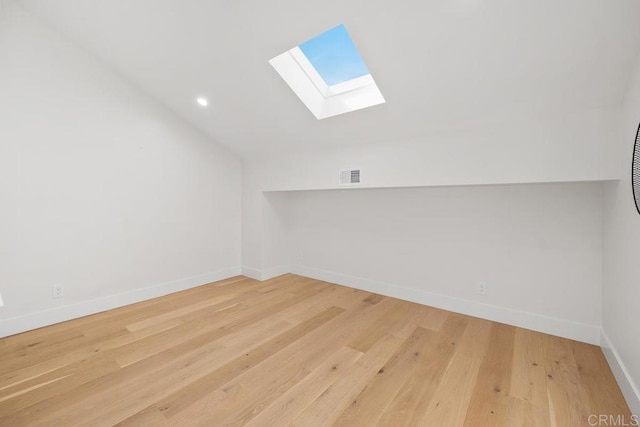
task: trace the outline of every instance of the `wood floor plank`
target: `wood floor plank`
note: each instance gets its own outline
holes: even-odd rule
[[[339,425],[422,426],[561,426],[586,425],[589,414],[602,414],[629,420],[632,416],[600,348],[589,345],[287,273],[264,283],[240,276],[6,338],[0,339],[0,426],[67,426],[282,425],[311,426]]]
[[[421,321],[419,326],[424,327],[422,328],[438,331],[442,328],[442,326],[447,319],[450,313],[444,310],[439,309],[427,306],[423,307],[424,314]]]
[[[391,333],[391,330],[398,328],[398,325],[406,321],[406,315],[403,310],[404,306],[404,302],[400,301],[396,301],[385,313],[358,334],[355,338],[350,341],[348,345],[362,352],[366,352],[382,337]],[[383,299],[376,299],[377,304]],[[370,303],[367,298],[363,301]]]
[[[458,334],[458,338],[455,343],[455,351],[460,352],[472,357],[481,358],[485,358],[490,342],[492,322],[483,319],[475,318],[468,318],[466,326],[463,332]]]
[[[545,343],[546,335],[533,331],[517,328],[515,332],[511,381],[509,395],[524,403],[510,402],[518,407],[516,413],[525,426],[548,426],[550,422],[549,415],[549,404],[546,385],[547,379],[547,373],[545,367]],[[513,417],[514,409],[510,416]]]
[[[419,421],[413,425],[425,426],[438,425],[455,427],[464,425],[467,420],[473,426],[474,419],[466,416],[481,363],[479,359],[462,353],[455,353],[449,364],[426,409],[422,414],[418,413]]]
[[[577,364],[574,358],[571,341],[551,336],[546,340],[545,351],[545,367],[547,374],[547,394],[549,401],[550,417],[551,425],[561,426],[568,425],[588,425],[588,418],[596,408],[590,410],[590,400],[579,372]]]
[[[477,328],[469,327],[469,323],[458,323],[457,319],[452,320],[458,326],[455,328],[448,326],[449,334],[434,333],[425,350],[425,360],[417,366],[414,372],[385,411],[378,425],[385,426],[420,426],[422,422],[421,418],[426,412],[448,366],[454,354],[459,353],[467,354],[464,350],[477,342],[478,336],[473,334],[478,332]]]
[[[362,353],[350,347],[342,347],[299,383],[289,389],[256,417],[249,421],[247,425],[256,427],[263,426],[288,425],[324,391],[334,383],[342,376],[346,374],[356,360],[361,357]]]
[[[428,405],[438,385],[454,353],[452,345],[441,345],[441,338],[436,334],[432,334],[427,337],[424,347],[423,360],[415,366],[411,374],[387,407],[379,420],[378,425],[392,427],[413,425],[419,422],[419,417],[423,412],[419,407]]]
[[[264,307],[257,307],[250,313],[234,314],[233,321],[234,326],[226,329],[215,329],[207,333],[198,335],[192,339],[175,343],[173,347],[127,366],[133,369],[123,369],[112,375],[108,375],[93,382],[87,383],[89,390],[101,389],[106,390],[139,381],[136,375],[145,377],[151,377],[161,370],[162,363],[168,363],[167,359],[184,354],[190,357],[190,353],[202,348],[205,353],[212,354],[212,350],[207,347],[212,347],[214,352],[221,347],[214,340],[235,330],[245,329],[249,333],[248,325],[257,322],[261,317]],[[38,413],[37,418],[44,417],[45,424],[48,418],[43,415],[42,407],[46,407],[55,416],[63,410],[66,415],[66,409],[73,406],[73,402],[79,399],[74,395],[60,395],[53,401],[48,400],[15,415],[21,418],[28,417],[32,414]],[[106,398],[101,398],[100,393],[96,393],[96,400],[103,404],[107,401],[115,399],[114,405],[123,400],[123,394],[110,391],[110,395]],[[78,412],[86,410],[92,406],[84,401],[87,399],[80,399]],[[161,395],[169,389],[165,386],[159,388],[157,393]],[[288,297],[284,300],[293,303],[300,298]],[[162,383],[172,376],[165,376],[158,382]],[[179,366],[181,358],[171,362]],[[193,365],[194,361],[186,361],[185,366]],[[147,406],[147,401],[137,404]],[[280,302],[276,306],[287,307]],[[120,407],[120,412],[124,411]],[[113,412],[108,415],[113,416]]]
[[[625,414],[625,419],[629,421],[631,415],[624,404],[624,399],[601,349],[595,346],[589,344],[571,341],[572,353],[580,378],[580,383],[588,396],[590,401],[589,410],[596,414],[608,414],[610,411],[615,414]]]
[[[258,414],[257,410],[266,406],[286,391],[284,385],[293,386],[311,372],[327,358],[345,344],[356,330],[381,315],[388,308],[388,304],[384,301],[376,305],[372,305],[363,302],[349,311],[342,313],[288,346],[220,388],[192,403],[188,410],[175,414],[170,418],[177,423],[187,423],[190,418],[200,419],[213,423],[235,423],[240,420],[246,422]],[[265,373],[269,373],[272,382],[264,382]],[[246,384],[253,384],[248,388]],[[256,403],[256,396],[260,397]]]
[[[347,309],[362,301],[368,294],[361,291],[355,292],[352,289],[336,285],[326,285],[321,291],[312,298],[290,307],[274,315],[288,322],[296,324],[306,319],[310,316],[321,312],[332,306]]]
[[[228,294],[200,301],[193,304],[187,305],[169,312],[159,313],[158,315],[126,325],[126,329],[131,332],[142,330],[165,322],[169,320],[174,320],[192,312],[218,305],[234,298],[233,294]],[[224,303],[223,307],[227,305]]]
[[[352,368],[337,381],[326,389],[306,408],[295,418],[291,424],[299,427],[309,426],[332,425],[334,422],[353,400],[367,385],[378,372],[398,350],[405,340],[391,335],[387,335],[379,340],[374,346],[358,359]]]
[[[12,411],[19,411],[65,393],[74,391],[82,385],[103,377],[120,369],[119,365],[109,357],[99,357],[86,359],[72,364],[63,366],[55,370],[18,384],[12,387],[5,388],[0,395],[0,414]],[[20,390],[37,387],[37,393],[18,393]],[[14,395],[10,400],[6,397],[10,395]]]
[[[227,364],[183,388],[178,392],[167,397],[158,403],[160,409],[166,417],[170,418],[172,414],[181,411],[208,391],[215,390],[256,365],[260,362],[323,324],[341,313],[343,309],[332,307],[300,324],[275,337],[258,347],[248,352],[237,359]]]
[[[487,352],[482,359],[468,411],[466,425],[473,426],[484,426],[507,425],[508,411],[509,406],[507,397],[510,392],[512,363],[514,350],[515,327],[497,323],[492,323]]]
[[[435,339],[431,339],[432,333],[425,329],[418,327],[411,336],[407,338],[397,353],[379,370],[377,375],[361,393],[355,397],[349,406],[335,422],[335,426],[353,426],[358,425],[365,426],[376,425],[386,408],[400,389],[416,371],[421,364],[428,359],[428,351],[429,347]]]
[[[165,427],[169,427],[172,425],[163,416],[155,404],[154,404],[118,423],[114,426],[121,427],[135,427],[144,426]]]

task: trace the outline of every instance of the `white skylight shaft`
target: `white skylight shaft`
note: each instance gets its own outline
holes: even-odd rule
[[[338,93],[334,93],[334,87],[321,86],[312,80],[295,59],[290,50],[270,60],[269,62],[317,119],[321,119],[353,111],[384,103],[385,100],[371,75],[364,76],[353,82],[349,81],[335,86]]]
[[[385,100],[350,39],[346,43],[343,39],[339,44],[333,44],[326,48],[313,39],[314,43],[311,50],[317,55],[316,62],[322,66],[325,77],[317,70],[301,48],[297,46],[270,60],[269,62],[317,119],[321,119],[380,104],[385,102]],[[339,26],[317,37],[327,37],[332,31],[340,30],[339,37],[349,37],[343,26]],[[339,69],[332,74],[331,66],[347,68],[353,65],[353,61],[360,61],[355,70],[344,71]],[[339,47],[346,44],[347,53],[326,51],[326,49]],[[344,81],[345,73],[358,76]],[[326,84],[327,79],[338,82],[330,86]],[[346,58],[347,64],[339,63],[340,58]]]
[[[293,58],[302,70],[316,87],[321,94],[325,97],[329,96],[329,87],[324,81],[313,65],[309,61],[300,48],[296,46],[287,52],[293,57]]]

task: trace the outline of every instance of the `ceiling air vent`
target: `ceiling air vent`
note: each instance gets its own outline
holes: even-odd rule
[[[356,185],[361,184],[361,173],[360,169],[346,169],[344,170],[340,170],[339,175],[339,185]]]

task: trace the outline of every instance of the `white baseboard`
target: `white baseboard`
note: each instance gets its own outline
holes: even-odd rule
[[[262,280],[266,280],[286,274],[290,273],[290,267],[288,266],[277,266],[275,267],[267,268],[262,271]]]
[[[394,284],[342,274],[300,265],[291,265],[291,273],[389,296],[476,317],[494,321],[596,345],[600,345],[600,326],[590,325],[563,319],[550,317],[537,314],[453,297],[417,289],[402,287]]]
[[[246,266],[242,266],[241,269],[241,274],[245,276],[253,279],[262,281],[262,271],[258,269],[253,268]]]
[[[21,316],[0,320],[0,337],[5,337],[11,335],[100,312],[139,302],[221,280],[241,274],[241,267],[233,267],[220,270],[139,289],[82,302],[63,305],[58,307]]]
[[[611,342],[607,334],[602,329],[601,334],[601,346],[608,362],[626,400],[632,413],[636,415],[640,415],[640,389],[629,374],[629,373],[619,354]]]
[[[246,266],[242,266],[242,273],[243,275],[256,280],[263,281],[285,274],[290,272],[290,266],[277,266],[269,268],[262,270]]]

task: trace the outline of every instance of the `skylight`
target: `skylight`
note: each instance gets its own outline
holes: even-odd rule
[[[277,56],[269,61],[276,70],[290,87],[316,117],[320,119],[384,103],[385,101],[362,58],[343,24],[339,25]]]
[[[345,82],[349,80],[367,75],[369,72],[362,58],[346,30],[345,25],[340,25],[325,32],[306,42],[299,45],[300,49],[323,79],[325,83],[329,86]]]

